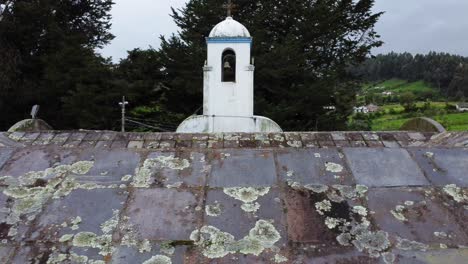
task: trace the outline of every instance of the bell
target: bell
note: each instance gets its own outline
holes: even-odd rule
[[[230,69],[231,67],[229,62],[227,60],[224,64],[224,68],[226,69]]]

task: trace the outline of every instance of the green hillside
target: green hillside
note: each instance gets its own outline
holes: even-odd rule
[[[385,81],[367,84],[363,86],[358,99],[360,105],[371,103],[379,105],[380,109],[379,113],[367,116],[371,122],[371,130],[376,131],[392,131],[397,130],[407,121],[413,118],[421,116],[432,118],[442,124],[448,131],[468,131],[468,113],[458,113],[454,108],[455,102],[448,103],[444,102],[446,98],[442,97],[435,87],[423,81],[410,82],[399,79],[391,79]],[[410,92],[413,94],[416,101],[414,109],[408,113],[400,103],[400,95]],[[383,95],[382,92],[392,92],[392,95]]]
[[[432,116],[427,116],[432,118],[440,123],[449,131],[468,131],[468,113],[453,113],[449,114]],[[399,114],[395,115],[386,114],[378,118],[372,119],[372,131],[396,131],[407,121],[412,118],[406,118]]]
[[[400,95],[406,92],[410,92],[414,93],[416,97],[425,97],[423,96],[439,97],[438,91],[432,86],[426,82],[422,81],[409,82],[405,80],[396,79],[392,79],[381,82],[363,85],[362,94],[364,96],[370,94],[380,94],[383,92],[392,92],[396,96]]]
[[[425,111],[419,110],[415,113],[408,113],[404,111],[404,107],[399,104],[388,104],[380,107],[380,116],[378,115],[374,118],[372,118],[372,131],[389,131],[398,130],[408,120],[418,116],[422,116],[432,118],[440,123],[449,131],[468,131],[468,112],[460,113],[453,111],[447,111],[447,104],[451,105],[455,105],[455,102],[448,103],[444,102],[430,102],[430,110]],[[422,109],[426,103],[424,102],[417,102],[416,105],[417,109]],[[407,115],[413,115],[410,117]]]

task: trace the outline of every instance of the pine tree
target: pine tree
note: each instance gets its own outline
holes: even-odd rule
[[[91,72],[87,68],[94,67],[87,64],[96,60],[101,61],[94,50],[108,43],[114,37],[110,33],[110,11],[112,4],[111,0],[64,1],[56,0],[39,0],[35,1],[18,0],[14,1],[1,1],[6,3],[0,14],[0,56],[7,58],[7,62],[0,67],[0,111],[7,114],[1,115],[0,122],[0,129],[5,130],[15,122],[27,117],[30,108],[34,103],[42,106],[39,116],[56,128],[77,128],[73,119],[66,119],[62,110],[62,98],[68,94],[76,92],[78,88],[87,85],[94,85],[93,75],[85,75]],[[78,109],[73,109],[73,113],[79,113],[83,106]]]
[[[450,95],[451,94],[458,100],[465,101],[468,96],[468,64],[460,64],[455,73],[453,79],[450,84],[448,90]]]
[[[122,60],[116,69],[117,78],[123,83],[125,83],[126,96],[130,102],[128,117],[135,121],[146,124],[160,129],[152,129],[148,127],[143,127],[135,123],[129,123],[127,128],[137,131],[174,131],[178,125],[186,116],[172,111],[166,106],[177,106],[180,99],[176,97],[169,103],[167,96],[168,91],[167,87],[164,83],[165,77],[168,74],[163,65],[162,60],[168,61],[168,57],[161,58],[160,52],[152,48],[145,50],[136,49],[129,52],[127,58]],[[186,97],[181,93],[180,98]],[[170,67],[174,69],[180,67]]]

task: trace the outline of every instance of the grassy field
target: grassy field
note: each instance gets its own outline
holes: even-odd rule
[[[385,105],[380,109],[386,110],[387,114],[385,114],[380,117],[373,119],[372,126],[372,131],[393,131],[397,130],[407,121],[412,118],[403,118],[403,107],[400,105]],[[443,115],[427,116],[442,124],[448,131],[468,131],[468,112],[463,113],[452,113]],[[445,102],[436,102],[431,104],[432,107],[438,109],[444,109],[446,104]],[[394,109],[395,114],[388,114],[389,109]],[[418,106],[420,106],[424,103],[418,103]]]
[[[399,104],[386,104],[388,105],[380,106],[380,109],[388,112],[391,109],[399,113],[403,112],[404,110],[403,106]],[[432,107],[436,109],[444,109],[446,106],[446,102],[431,102],[431,107]],[[422,102],[419,102],[415,104],[417,107],[421,107],[426,103]],[[454,102],[450,102],[450,104],[457,104]]]
[[[423,81],[409,82],[404,80],[396,79],[392,79],[386,81],[374,84],[368,84],[363,87],[363,94],[372,93],[380,93],[385,91],[392,92],[396,95],[399,95],[405,92],[412,92],[416,95],[431,92],[438,94],[435,89]]]
[[[411,92],[417,96],[425,94],[432,93],[434,99],[443,101],[445,99],[436,91],[438,90],[423,81],[409,82],[405,80],[397,79],[392,79],[376,83],[371,83],[364,85],[358,99],[361,104],[365,95],[374,94],[380,94],[383,92],[393,92],[393,96],[398,96],[406,92]],[[403,106],[399,104],[387,104],[380,107],[380,112],[385,113],[377,118],[372,119],[372,131],[393,131],[397,130],[407,121],[413,118],[410,118],[405,114]],[[468,131],[468,113],[451,113],[443,115],[439,114],[446,111],[447,103],[445,102],[431,102],[431,111],[421,114],[440,122],[448,131]],[[425,102],[419,102],[415,105],[422,110]],[[450,105],[455,105],[455,103],[451,101]],[[420,99],[423,100],[424,96]]]
[[[368,84],[363,87],[364,92],[382,92],[382,91],[398,89],[399,87],[403,86],[408,83],[407,81],[398,79],[392,79],[390,80],[386,80],[386,81],[374,84]]]

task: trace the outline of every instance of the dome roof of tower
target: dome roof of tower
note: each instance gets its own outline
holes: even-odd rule
[[[247,28],[237,21],[235,20],[231,17],[227,17],[226,19],[215,26],[210,33],[209,37],[212,38],[240,38],[251,37],[251,36]]]

